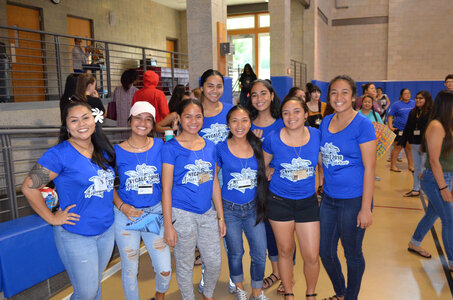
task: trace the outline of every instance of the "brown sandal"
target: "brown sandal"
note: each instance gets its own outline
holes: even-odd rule
[[[280,280],[274,273],[271,273],[269,276],[263,279],[263,284],[262,289],[264,290],[269,288],[273,286],[276,282]]]
[[[285,289],[284,286],[282,282],[281,281],[277,289],[277,294],[282,295],[286,294],[285,293]]]

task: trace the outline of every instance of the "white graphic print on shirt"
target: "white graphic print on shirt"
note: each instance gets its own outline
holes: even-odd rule
[[[291,162],[291,164],[287,163],[281,163],[281,166],[284,168],[280,170],[280,176],[281,178],[285,178],[293,182],[297,182],[298,180],[305,179],[311,176],[313,176],[314,172],[314,168],[309,166],[313,164],[310,160],[306,160],[299,157],[297,158],[293,158]],[[296,176],[295,177],[294,172],[298,172],[303,171],[304,175],[305,176]]]
[[[212,124],[209,128],[205,128],[200,131],[205,134],[202,137],[213,142],[216,144],[223,141],[227,138],[228,134],[228,129],[227,125],[223,124],[215,123],[216,124]]]
[[[182,185],[183,184],[191,183],[197,186],[199,186],[199,175],[202,174],[208,174],[209,178],[209,180],[213,180],[213,171],[211,168],[212,164],[209,162],[204,161],[201,159],[197,159],[199,160],[195,160],[195,164],[189,164],[184,166],[184,168],[189,170],[184,177],[182,181]]]
[[[325,143],[325,145],[320,147],[321,151],[321,155],[323,164],[328,168],[330,163],[331,166],[344,165],[348,165],[350,161],[344,159],[343,155],[339,154],[340,150],[337,146],[335,146],[331,143]]]
[[[245,169],[243,168],[240,173],[231,173],[232,178],[228,183],[228,190],[232,190],[235,189],[243,193],[245,193],[246,188],[252,189],[256,187],[257,185],[257,171],[249,168]],[[240,180],[241,181],[246,180],[250,180],[250,184],[245,184],[245,186],[243,186],[239,187]]]
[[[85,191],[84,194],[85,194],[85,198],[91,198],[92,196],[96,196],[102,198],[103,198],[104,192],[109,192],[113,189],[114,183],[114,174],[112,170],[107,170],[99,169],[97,172],[98,175],[90,178],[89,181],[93,182],[93,184],[88,187]],[[103,190],[96,189],[96,187],[106,187],[102,189]]]
[[[130,177],[126,180],[125,187],[126,185],[126,191],[133,190],[138,191],[138,187],[141,185],[151,185],[155,183],[159,183],[160,181],[158,173],[154,173],[158,170],[155,166],[149,166],[144,163],[136,166],[136,171],[131,170],[125,172],[125,176],[126,175]]]

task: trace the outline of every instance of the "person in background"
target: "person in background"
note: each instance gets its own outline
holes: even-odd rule
[[[268,176],[270,180],[267,201],[268,218],[273,230],[277,242],[278,254],[278,267],[284,288],[284,299],[295,299],[293,291],[293,259],[295,248],[295,233],[299,242],[299,247],[304,263],[303,267],[306,283],[305,299],[315,299],[316,295],[315,291],[320,269],[319,256],[320,227],[319,218],[319,209],[315,186],[315,173],[319,155],[320,137],[319,129],[304,126],[308,113],[308,108],[305,102],[298,97],[290,98],[286,97],[281,106],[281,115],[285,126],[280,130],[276,130],[270,133],[263,142],[263,147],[265,163],[268,169],[271,162],[275,169],[267,170]]]
[[[383,124],[383,122],[379,114],[374,110],[373,105],[373,100],[371,96],[366,95],[364,98],[363,96],[361,108],[359,111],[359,113],[371,120],[370,121]]]
[[[375,85],[373,83],[369,82],[370,83],[362,84],[362,96],[357,99],[355,103],[355,109],[358,110],[361,108],[362,101],[365,96],[370,96],[373,101],[372,105],[373,105],[374,112],[375,110],[378,114],[382,114],[382,109],[381,105],[377,100],[377,93]]]
[[[247,97],[250,92],[251,88],[251,84],[255,79],[256,81],[257,77],[252,68],[250,64],[246,63],[243,69],[243,73],[241,75],[239,79],[241,91],[240,96],[240,103],[244,108],[246,105]]]
[[[420,193],[420,176],[422,175],[423,167],[426,159],[426,155],[420,149],[421,140],[426,128],[429,116],[432,110],[433,104],[432,96],[428,91],[422,90],[416,94],[415,101],[415,107],[410,112],[403,134],[403,144],[408,143],[411,145],[412,158],[414,162],[413,183],[413,189],[403,195],[405,197],[417,197]]]
[[[75,94],[77,83],[77,81],[79,74],[69,74],[66,79],[65,87],[63,95],[61,96],[59,105],[60,107],[60,113],[62,114],[64,109],[71,101],[71,97]]]
[[[383,90],[381,87],[377,87],[376,89],[377,93],[376,100],[381,107],[381,119],[385,119],[388,107],[390,106],[390,100],[386,94],[383,94]]]
[[[193,98],[193,94],[191,92],[187,92],[184,85],[177,85],[174,89],[171,97],[168,104],[170,113],[163,119],[158,123],[156,125],[155,132],[163,133],[167,130],[171,130],[176,132],[178,130],[179,126],[178,116],[176,112],[180,102]]]
[[[299,97],[301,99],[305,102],[306,100],[306,93],[299,87],[292,87],[289,91],[285,98],[288,97],[292,98],[293,97]]]
[[[453,91],[453,74],[448,74],[445,78],[444,84],[447,90]]]
[[[226,233],[226,229],[219,182],[216,171],[216,151],[214,143],[199,136],[199,131],[202,127],[203,121],[203,107],[198,100],[192,99],[181,102],[177,110],[181,124],[181,134],[165,143],[162,150],[162,204],[164,220],[164,238],[167,245],[174,247],[173,251],[175,259],[177,281],[183,300],[194,300],[193,284],[194,252],[197,245],[205,267],[203,293],[203,300],[213,299],[213,294],[221,269],[221,253],[220,240]]]
[[[157,88],[159,81],[159,75],[153,71],[149,70],[144,73],[143,79],[143,88],[142,88],[135,92],[132,102],[132,105],[139,101],[146,101],[155,107],[156,111],[156,116],[155,120],[157,124],[169,114],[169,108],[167,103],[167,99],[165,95],[162,91]]]
[[[99,109],[105,116],[105,109],[101,100],[100,99],[96,89],[96,80],[93,75],[88,73],[84,73],[79,75],[77,81],[75,95],[78,99],[86,102],[94,109]]]
[[[127,127],[130,113],[130,109],[132,105],[132,100],[135,93],[138,89],[134,85],[138,77],[137,71],[134,69],[128,69],[123,72],[121,76],[121,86],[116,87],[113,94],[113,100],[116,105],[117,117],[116,121],[118,127]],[[122,133],[127,135],[123,137],[125,138],[129,136],[130,133],[124,132]]]
[[[309,126],[312,127],[319,128],[326,108],[326,104],[320,100],[321,92],[319,87],[308,82],[306,86],[307,88],[307,105],[309,110],[308,115],[307,121]]]
[[[200,88],[196,88],[192,90],[192,92],[194,96],[194,97],[200,101],[201,101],[202,96],[202,92]]]
[[[400,100],[392,104],[388,110],[388,126],[396,135],[396,136],[391,153],[391,158],[390,171],[395,172],[402,172],[396,165],[396,163],[399,153],[404,146],[405,153],[408,161],[408,167],[411,172],[414,172],[413,166],[413,162],[411,152],[410,144],[404,142],[402,138],[405,126],[410,112],[414,107],[416,103],[411,99],[411,94],[409,89],[403,88],[400,93]]]
[[[357,300],[365,267],[365,261],[362,250],[362,244],[366,228],[372,225],[372,202],[374,190],[376,155],[376,137],[374,127],[371,121],[354,110],[352,102],[356,94],[356,84],[348,75],[339,75],[330,81],[327,100],[336,112],[332,115],[326,116],[321,125],[321,152],[325,178],[324,191],[322,198],[320,210],[321,231],[320,254],[322,262],[334,288],[335,295],[326,299],[337,300]],[[347,280],[345,280],[337,253],[338,243],[340,239],[346,259],[347,271]]]
[[[118,190],[114,192],[115,238],[121,258],[121,275],[124,293],[127,300],[139,300],[139,293],[137,277],[139,262],[140,243],[142,239],[150,256],[155,273],[156,289],[155,300],[163,300],[170,284],[171,274],[171,258],[170,249],[163,239],[163,226],[154,233],[141,228],[129,229],[128,223],[141,222],[140,217],[145,213],[149,213],[162,216],[161,193],[161,179],[162,165],[161,152],[164,142],[160,139],[148,137],[153,128],[155,111],[154,107],[146,101],[138,101],[131,107],[129,120],[131,130],[129,139],[114,146],[116,154],[117,172],[120,182]]]
[[[217,154],[217,173],[222,167],[223,177],[223,183],[221,190],[226,225],[228,229],[225,238],[227,249],[228,264],[231,278],[236,286],[236,299],[248,299],[243,283],[243,234],[245,234],[250,248],[251,264],[250,269],[252,293],[250,300],[268,300],[262,290],[266,259],[266,235],[264,222],[266,205],[267,182],[261,142],[251,131],[251,122],[250,113],[240,105],[231,108],[227,115],[227,121],[230,131],[227,141],[216,144]]]
[[[74,290],[71,299],[101,299],[101,281],[103,273],[111,257],[114,245],[114,225],[113,198],[115,157],[115,153],[113,148],[103,132],[100,123],[102,115],[93,115],[89,104],[82,101],[73,101],[64,108],[61,120],[59,143],[45,152],[27,176],[22,186],[22,191],[33,209],[37,214],[53,227],[55,243],[60,257],[67,272]],[[54,181],[58,194],[60,209],[53,214],[47,207],[40,191],[50,181]]]
[[[427,152],[428,159],[427,159],[421,180],[421,187],[428,199],[428,207],[423,218],[420,221],[408,245],[408,250],[423,257],[430,258],[431,256],[427,251],[420,247],[421,242],[426,234],[434,224],[436,220],[440,217],[442,225],[442,238],[449,266],[450,272],[453,272],[453,189],[452,191],[453,178],[453,91],[447,90],[442,90],[436,97],[424,136],[421,143],[423,151]]]
[[[83,64],[86,64],[86,60],[89,54],[86,54],[84,50],[81,45],[82,43],[82,39],[78,38],[74,38],[74,44],[75,44],[72,50],[72,57],[73,69],[74,73],[82,73],[86,72],[83,69]]]

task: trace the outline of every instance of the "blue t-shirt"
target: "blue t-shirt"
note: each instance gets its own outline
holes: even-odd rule
[[[59,203],[62,210],[75,203],[77,205],[68,211],[80,215],[80,220],[75,222],[75,225],[62,225],[64,229],[70,232],[82,235],[89,236],[97,235],[106,231],[112,224],[114,219],[113,204],[113,190],[115,174],[111,166],[105,171],[75,149],[67,140],[46,151],[38,161],[38,164],[59,175],[53,181],[57,189],[59,199]]]
[[[137,208],[141,208],[153,206],[161,201],[161,177],[162,167],[161,150],[164,142],[160,139],[154,139],[154,144],[148,151],[140,153],[134,153],[125,150],[118,145],[114,146],[116,154],[117,173],[120,180],[118,194],[122,201]]]
[[[414,100],[410,100],[406,103],[400,100],[391,105],[388,110],[388,114],[389,116],[393,116],[393,126],[398,129],[400,130],[404,130],[410,111],[415,107],[415,102]]]
[[[174,138],[164,144],[162,151],[162,162],[173,165],[174,169],[172,193],[172,207],[199,214],[204,214],[211,206],[211,201],[213,190],[213,184],[216,161],[216,151],[214,143],[205,139],[205,145],[201,150],[193,151],[185,148]]]
[[[287,145],[282,141],[280,136],[281,130],[273,131],[267,136],[263,143],[263,150],[267,153],[273,155],[272,163],[275,168],[269,186],[269,190],[276,195],[286,198],[296,200],[307,198],[315,193],[315,173],[319,155],[320,137],[320,133],[318,129],[307,126],[310,136],[308,143],[300,147],[292,147]]]
[[[343,199],[355,198],[362,196],[363,188],[364,167],[360,147],[359,145],[376,139],[375,131],[372,122],[361,114],[357,114],[348,126],[340,132],[334,133],[329,132],[328,128],[334,114],[326,116],[321,124],[321,152],[325,182],[323,186],[324,192],[329,196],[334,198]]]
[[[216,144],[223,141],[227,139],[229,133],[229,129],[228,129],[226,117],[229,110],[233,107],[232,104],[224,103],[222,102],[223,107],[220,113],[215,116],[209,117],[203,117],[203,126],[199,133],[200,136],[207,140],[209,140]]]
[[[228,201],[239,204],[245,204],[256,198],[257,178],[258,163],[256,158],[254,155],[249,158],[238,158],[230,151],[226,140],[216,145],[217,153],[217,166],[221,167],[223,173],[222,198]]]
[[[279,131],[285,126],[281,118],[277,119],[270,125],[266,127],[261,127],[257,126],[252,123],[251,130],[259,129],[263,131],[263,134],[261,138],[261,141],[264,141],[265,137],[271,132],[275,130],[275,131]]]

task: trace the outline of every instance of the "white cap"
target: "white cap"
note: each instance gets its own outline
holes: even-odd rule
[[[145,113],[150,113],[153,117],[155,120],[155,115],[156,111],[153,105],[146,101],[138,101],[132,106],[130,112],[130,116],[137,116],[138,114]]]

